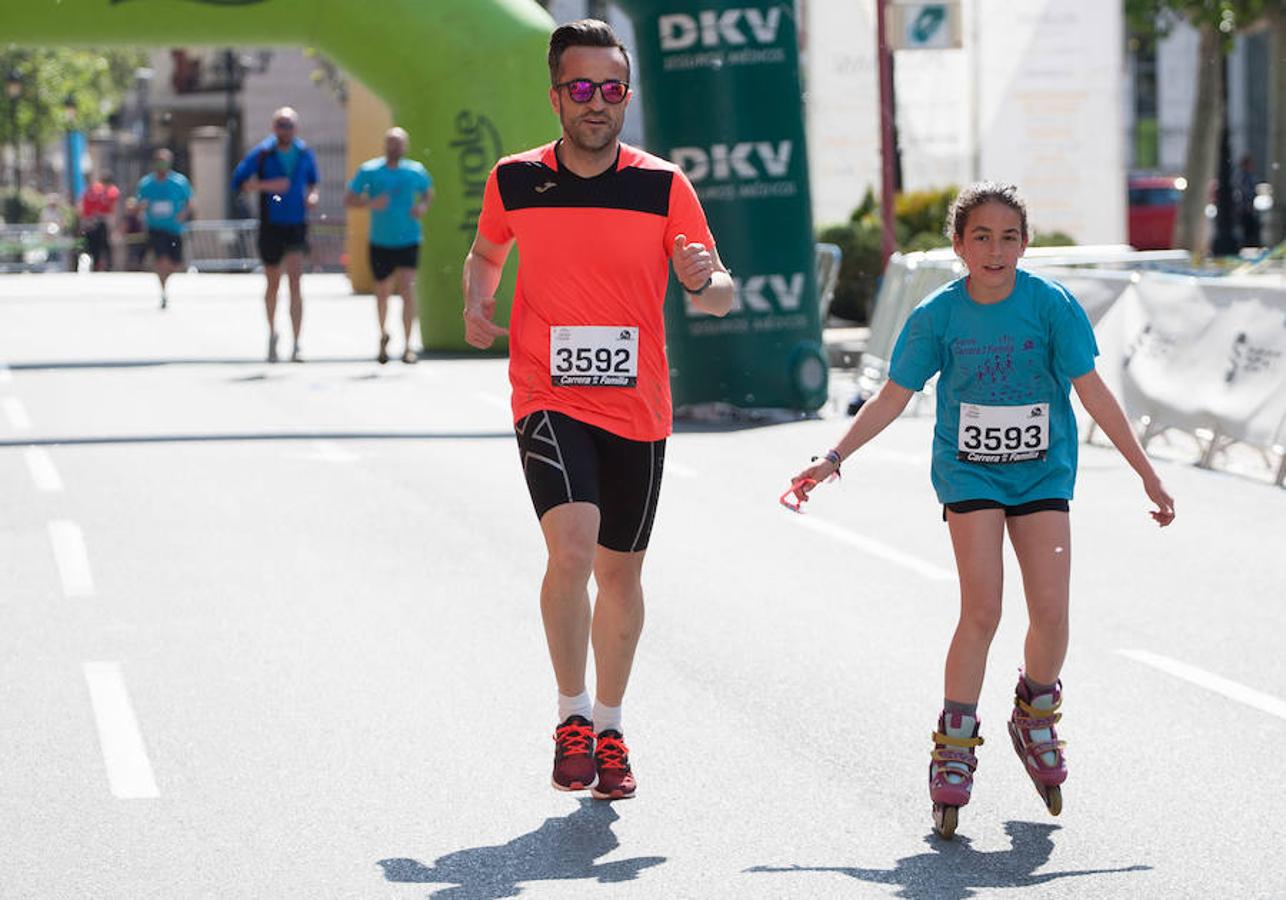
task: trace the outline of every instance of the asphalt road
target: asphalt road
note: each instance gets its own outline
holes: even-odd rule
[[[304,365],[268,365],[257,276],[177,276],[164,314],[148,275],[0,277],[0,898],[847,897],[1282,897],[1286,724],[1286,494],[1261,477],[1205,471],[1179,460],[1158,463],[1180,516],[1165,532],[1152,525],[1138,481],[1110,448],[1086,446],[1073,514],[1073,640],[1064,678],[1069,767],[1063,815],[1050,818],[1008,746],[1004,728],[1025,625],[1020,585],[1013,576],[980,710],[986,738],[974,796],[952,844],[932,839],[925,775],[956,598],[949,541],[928,483],[928,408],[898,420],[798,517],[777,505],[787,477],[843,430],[833,406],[819,419],[751,427],[682,424],[670,442],[663,495],[645,576],[649,618],[624,714],[640,795],[612,806],[548,788],[554,694],[535,599],[544,557],[510,433],[504,360],[463,355],[376,366],[372,300],[348,295],[337,277],[308,277]]]

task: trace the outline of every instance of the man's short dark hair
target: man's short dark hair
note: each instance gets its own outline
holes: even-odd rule
[[[605,47],[619,49],[625,58],[627,69],[626,81],[628,82],[631,63],[629,52],[609,24],[600,20],[587,18],[565,24],[555,29],[550,38],[548,56],[551,84],[558,84],[562,53],[569,47]]]

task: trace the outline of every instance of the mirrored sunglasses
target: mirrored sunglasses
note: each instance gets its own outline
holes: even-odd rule
[[[591,101],[597,88],[600,92],[604,101],[614,105],[623,102],[629,90],[629,83],[613,79],[597,82],[586,79],[576,79],[555,85],[556,88],[565,88],[570,98],[577,103],[587,103]]]

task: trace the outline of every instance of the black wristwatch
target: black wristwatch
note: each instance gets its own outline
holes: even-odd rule
[[[713,277],[712,275],[708,277],[706,282],[697,290],[691,290],[685,287],[684,288],[689,295],[695,296],[699,296],[710,287],[713,281]]]

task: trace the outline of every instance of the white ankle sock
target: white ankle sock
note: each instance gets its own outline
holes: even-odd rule
[[[593,706],[593,719],[595,730],[598,734],[608,730],[623,732],[622,725],[622,706],[609,706],[600,701],[596,700]]]
[[[558,714],[560,722],[564,722],[569,716],[577,715],[592,721],[592,703],[587,690],[583,690],[579,695],[569,696],[558,693]]]

